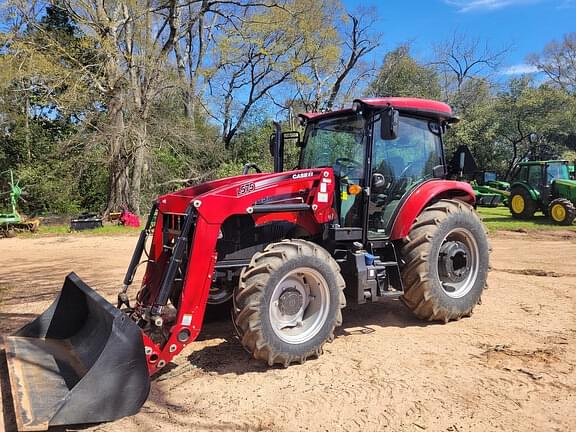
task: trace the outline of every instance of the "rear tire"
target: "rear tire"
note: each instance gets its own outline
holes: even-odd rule
[[[548,208],[548,213],[553,223],[566,226],[571,225],[576,217],[576,209],[572,203],[572,202],[567,199],[563,198],[558,198],[553,200],[550,204]]]
[[[430,321],[441,321],[446,322],[470,315],[478,302],[486,284],[489,259],[489,246],[484,226],[471,206],[460,201],[452,200],[441,200],[435,204],[425,209],[416,220],[401,251],[403,265],[401,272],[404,288],[403,301],[419,318]]]
[[[533,217],[536,210],[536,204],[532,198],[529,192],[523,187],[516,187],[511,189],[511,193],[509,199],[509,208],[513,217],[520,219],[530,219]]]
[[[338,264],[326,250],[311,242],[294,239],[268,245],[263,252],[254,255],[249,266],[242,271],[238,288],[234,296],[233,319],[238,334],[245,349],[257,359],[265,360],[269,365],[280,364],[286,366],[295,361],[302,363],[310,357],[321,355],[324,343],[333,340],[335,327],[340,326],[342,322],[341,310],[346,303],[343,291],[345,286]]]

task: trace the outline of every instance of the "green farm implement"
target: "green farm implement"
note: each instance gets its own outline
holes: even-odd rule
[[[11,237],[15,236],[17,232],[26,231],[35,232],[40,224],[38,219],[31,220],[24,217],[17,211],[17,203],[22,194],[22,189],[19,185],[18,181],[15,182],[13,172],[10,170],[1,174],[9,173],[9,191],[1,194],[4,195],[9,195],[9,200],[8,209],[5,213],[0,213],[0,237]]]
[[[477,200],[477,205],[487,207],[496,207],[501,204],[506,204],[510,194],[510,184],[507,182],[497,180],[496,173],[487,171],[478,171],[474,173],[474,179],[471,183]]]
[[[483,207],[496,207],[501,204],[506,204],[510,193],[510,187],[509,183],[497,180],[497,176],[495,172],[480,170],[469,148],[465,145],[460,145],[453,154],[448,168],[451,175],[459,180],[469,182],[473,189],[476,199],[476,205]]]

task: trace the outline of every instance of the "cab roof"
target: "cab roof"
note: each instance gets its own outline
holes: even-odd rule
[[[518,163],[518,165],[523,166],[543,165],[555,163],[559,163],[568,165],[570,161],[564,160],[548,160],[546,161],[525,161]]]
[[[404,113],[420,115],[446,121],[453,123],[458,121],[458,117],[454,116],[450,106],[442,102],[432,100],[416,98],[398,97],[384,97],[382,98],[362,98],[354,100],[354,103],[374,109],[384,108],[390,106]],[[306,120],[318,120],[353,113],[354,108],[347,108],[342,110],[319,113],[317,112],[300,114],[300,117]]]

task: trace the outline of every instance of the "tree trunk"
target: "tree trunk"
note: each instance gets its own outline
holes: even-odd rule
[[[25,123],[25,142],[26,150],[27,162],[30,162],[32,158],[31,151],[31,141],[30,136],[31,136],[29,120],[30,112],[30,100],[28,90],[26,90],[25,95],[25,111],[24,115]]]
[[[130,194],[128,156],[126,152],[124,140],[124,129],[123,96],[119,94],[111,96],[109,107],[110,127],[108,137],[110,151],[109,172],[109,182],[107,206],[105,213],[107,214],[114,211],[118,211],[123,208],[128,206],[130,199]]]
[[[139,215],[140,212],[140,205],[141,187],[142,175],[144,167],[146,146],[147,142],[147,133],[146,120],[141,118],[141,124],[137,133],[137,140],[136,147],[134,151],[134,161],[132,170],[130,202],[132,211]]]

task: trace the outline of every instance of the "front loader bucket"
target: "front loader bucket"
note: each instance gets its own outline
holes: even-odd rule
[[[109,421],[135,414],[147,399],[150,383],[141,332],[137,325],[122,312],[109,303],[89,287],[75,273],[70,273],[66,278],[61,292],[53,304],[39,317],[19,330],[15,335],[7,337],[5,345],[11,387],[18,429],[22,431],[46,430],[50,426]]]

